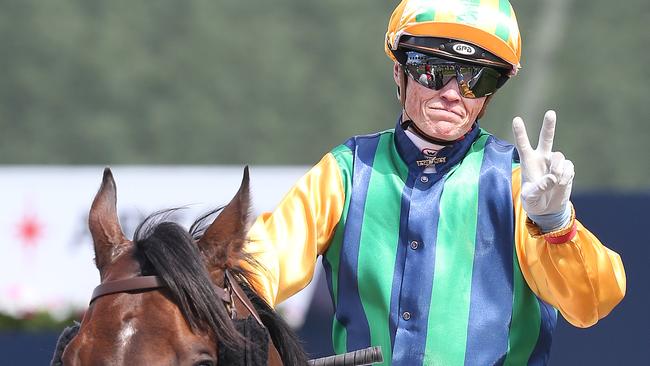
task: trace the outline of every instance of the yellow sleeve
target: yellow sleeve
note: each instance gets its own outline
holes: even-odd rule
[[[245,269],[255,274],[251,282],[255,289],[273,307],[305,287],[311,280],[314,272],[317,256],[326,250],[335,229],[340,219],[345,199],[345,193],[340,171],[336,159],[329,153],[296,183],[272,213],[265,213],[258,217],[248,233],[249,242],[246,247],[246,252],[251,253],[262,268],[253,268],[249,265],[244,264]]]
[[[515,242],[518,259],[524,277],[528,285],[536,295],[559,310],[566,320],[577,327],[589,327],[608,314],[624,297],[626,289],[626,279],[624,269],[619,255],[607,248],[572,216],[571,223],[564,229],[554,233],[542,234],[536,226],[527,220],[527,216],[522,207],[520,198],[521,180],[520,167],[513,169],[512,190],[515,213]],[[546,241],[547,237],[567,232],[575,225],[577,229],[575,236],[564,243],[552,244]]]

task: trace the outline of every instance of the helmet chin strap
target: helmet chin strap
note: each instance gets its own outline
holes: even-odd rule
[[[416,125],[411,119],[402,118],[400,125],[402,129],[406,130],[410,128],[410,131],[417,135],[417,136],[430,143],[442,146],[449,146],[464,138],[464,136],[456,140],[450,141],[442,140],[431,137],[426,134],[420,129]]]
[[[405,130],[409,129],[418,136],[424,140],[431,143],[442,146],[449,146],[462,139],[465,137],[464,135],[457,140],[449,141],[437,139],[430,136],[425,133],[419,128],[415,124],[408,114],[405,107],[406,101],[406,96],[407,76],[406,72],[401,64],[399,64],[398,78],[399,82],[398,94],[403,111],[403,114],[400,126]]]

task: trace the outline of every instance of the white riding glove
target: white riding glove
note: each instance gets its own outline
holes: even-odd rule
[[[556,121],[556,115],[554,111],[550,110],[545,114],[538,144],[534,151],[531,147],[523,120],[519,117],[513,118],[513,130],[516,147],[520,157],[522,181],[521,194],[522,205],[529,218],[537,224],[543,232],[550,232],[565,227],[571,220],[571,209],[569,201],[574,173],[574,166],[572,162],[566,159],[561,152],[552,152]]]

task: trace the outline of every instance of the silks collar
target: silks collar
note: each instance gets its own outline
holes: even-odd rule
[[[461,138],[445,146],[435,154],[435,157],[425,155],[411,140],[406,134],[400,117],[395,128],[395,142],[398,152],[405,163],[409,166],[409,170],[421,170],[433,164],[437,173],[444,173],[462,159],[480,132],[478,121],[474,123],[470,131]]]

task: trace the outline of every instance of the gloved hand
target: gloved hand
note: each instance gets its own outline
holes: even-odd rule
[[[531,147],[523,120],[519,117],[513,118],[513,131],[515,139],[515,144],[519,154],[521,165],[522,182],[521,193],[522,205],[529,218],[535,222],[543,232],[550,232],[562,228],[569,223],[571,216],[571,209],[569,205],[569,201],[574,173],[574,166],[572,162],[566,159],[561,152],[552,152],[556,121],[556,115],[554,111],[550,110],[545,114],[538,144],[534,151]]]

